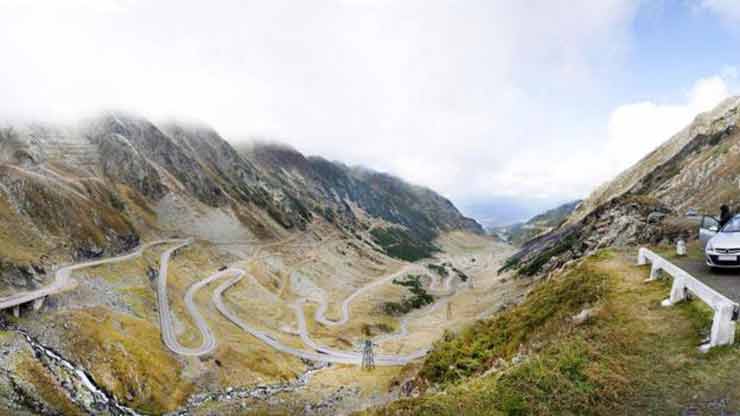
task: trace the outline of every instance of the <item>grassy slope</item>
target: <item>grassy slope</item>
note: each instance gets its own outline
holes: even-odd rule
[[[379,415],[405,415],[594,414],[676,414],[691,405],[708,414],[719,414],[718,400],[726,398],[732,410],[740,400],[740,389],[735,380],[740,368],[740,356],[736,346],[717,349],[708,354],[699,354],[696,347],[711,322],[710,310],[696,300],[673,308],[661,308],[658,302],[667,296],[669,288],[667,282],[643,283],[648,271],[632,266],[632,258],[620,253],[603,253],[587,260],[565,275],[545,282],[528,296],[525,302],[489,320],[477,324],[438,343],[420,371],[419,381],[436,386],[421,397],[403,400],[367,413]],[[595,316],[584,325],[576,325],[568,318],[589,304],[598,307]],[[520,351],[525,359],[514,366],[511,360]],[[499,370],[488,371],[495,363]]]
[[[392,257],[412,262],[426,258],[431,256],[440,250],[432,243],[416,238],[401,228],[395,227],[389,227],[387,228],[376,228],[370,231],[375,242],[382,247],[386,254]]]
[[[183,402],[194,391],[191,382],[184,375],[182,365],[161,345],[159,329],[145,320],[113,312],[100,307],[67,312],[57,317],[58,322],[67,322],[69,326],[69,336],[67,342],[76,353],[75,359],[92,373],[95,379],[118,397],[125,400],[126,404],[145,412],[158,413],[171,410]]]
[[[18,219],[17,214],[7,199],[6,195],[0,192],[0,224],[4,225],[0,227],[0,261],[4,258],[12,262],[17,262],[21,263],[35,261],[36,257],[33,253],[35,245],[43,247],[43,242],[35,241],[32,237],[20,232],[25,225]]]

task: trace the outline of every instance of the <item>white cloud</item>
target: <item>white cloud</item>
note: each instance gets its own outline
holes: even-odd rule
[[[117,0],[0,0],[0,117],[34,116],[65,119],[105,108],[121,108],[154,117],[179,116],[207,121],[232,140],[254,136],[277,137],[305,152],[385,170],[437,190],[459,202],[505,196],[547,200],[583,197],[595,186],[627,167],[733,90],[738,71],[732,67],[718,69],[720,75],[698,81],[678,103],[636,102],[614,108],[612,81],[620,71],[632,48],[631,24],[640,0],[529,0],[525,1],[383,0],[331,0],[291,1],[224,0],[209,2]],[[704,1],[704,5],[728,14],[734,2]]]
[[[685,102],[672,104],[659,104],[648,101],[623,105],[614,110],[609,118],[607,150],[611,164],[615,170],[621,170],[631,165],[657,147],[692,121],[698,113],[710,110],[730,95],[730,80],[719,76],[714,76],[698,80],[687,94]]]
[[[592,138],[581,145],[559,140],[541,142],[535,147],[519,153],[515,153],[499,166],[493,166],[473,177],[467,188],[480,193],[491,187],[498,190],[498,195],[547,200],[564,200],[585,197],[598,185],[611,179],[646,155],[690,123],[698,113],[710,110],[734,90],[736,80],[733,67],[722,70],[722,76],[713,76],[698,80],[687,92],[682,102],[665,104],[648,101],[625,104],[617,107],[609,113],[607,127],[583,125],[581,130],[572,131],[572,136]]]
[[[701,7],[707,9],[725,19],[729,23],[736,23],[740,22],[740,3],[736,0],[699,0]]]
[[[530,0],[526,1],[380,0],[251,1],[223,0],[208,3],[170,0],[153,2],[105,0],[39,1],[0,0],[0,115],[68,118],[104,107],[131,110],[155,117],[171,115],[204,119],[232,140],[255,135],[281,138],[306,152],[386,170],[441,191],[459,201],[496,195],[581,195],[589,190],[588,175],[579,174],[577,161],[594,140],[605,137],[602,115],[590,107],[608,107],[602,92],[630,49],[630,25],[639,0]],[[514,165],[517,159],[528,165]]]
[[[85,11],[100,13],[110,13],[121,12],[138,0],[66,0],[62,1],[54,0],[0,0],[0,8],[6,8],[6,10],[16,10],[52,13],[73,12],[77,13]]]

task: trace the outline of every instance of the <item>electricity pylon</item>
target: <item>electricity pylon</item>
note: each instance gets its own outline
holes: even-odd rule
[[[372,340],[366,339],[364,342],[362,354],[362,370],[372,371],[375,367],[373,344]]]

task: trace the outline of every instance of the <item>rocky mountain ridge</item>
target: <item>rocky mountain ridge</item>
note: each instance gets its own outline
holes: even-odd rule
[[[268,173],[283,186],[302,199],[317,204],[329,200],[329,208],[335,212],[328,216],[336,215],[351,222],[357,219],[353,209],[360,209],[370,216],[407,227],[409,232],[423,238],[433,238],[439,230],[458,229],[481,233],[483,228],[476,222],[461,215],[450,201],[442,197],[429,189],[409,184],[394,176],[358,167],[350,167],[338,162],[333,162],[320,157],[306,157],[295,150],[281,144],[253,143],[242,147],[242,154],[263,172]]]
[[[680,237],[696,238],[696,224],[684,218],[689,208],[705,213],[717,213],[721,204],[736,205],[740,200],[738,191],[740,182],[740,131],[736,128],[740,115],[740,97],[732,97],[725,100],[711,111],[697,116],[692,123],[637,163],[592,193],[561,226],[526,243],[518,253],[508,260],[506,268],[517,268],[521,274],[530,275],[552,271],[572,260],[605,247],[616,245],[670,242]]]
[[[44,269],[71,256],[86,257],[116,253],[130,249],[141,239],[165,235],[193,235],[204,238],[220,237],[269,239],[284,236],[315,221],[328,221],[346,232],[357,234],[386,229],[402,234],[404,244],[427,244],[443,231],[459,229],[480,233],[483,229],[474,221],[464,217],[449,201],[430,190],[408,184],[395,177],[300,154],[283,146],[252,144],[239,151],[210,127],[189,123],[170,122],[157,124],[138,116],[113,112],[70,124],[32,123],[6,125],[0,131],[0,272],[5,287],[25,287],[37,285]]]

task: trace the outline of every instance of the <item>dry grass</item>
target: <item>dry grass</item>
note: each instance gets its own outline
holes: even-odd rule
[[[59,324],[66,323],[69,336],[65,337],[66,349],[74,355],[74,360],[82,365],[91,372],[95,380],[129,405],[146,412],[159,413],[172,410],[181,404],[193,390],[193,386],[183,374],[184,367],[168,352],[161,341],[159,329],[148,321],[112,312],[103,308],[92,308],[71,311],[58,314],[54,318]]]
[[[42,241],[38,241],[34,238],[26,233],[22,232],[25,228],[25,224],[18,216],[7,200],[5,195],[0,191],[0,224],[4,224],[0,229],[0,260],[4,258],[12,262],[21,263],[35,261],[38,257],[37,251],[45,247]]]
[[[18,180],[14,193],[16,200],[21,205],[21,210],[27,214],[37,228],[55,237],[68,237],[72,241],[90,243],[103,247],[108,244],[107,235],[125,235],[134,233],[133,227],[123,213],[116,210],[110,205],[114,197],[103,183],[87,183],[86,192],[90,192],[90,199],[85,199],[80,195],[59,188],[55,182],[45,180],[11,168],[7,166],[0,166],[0,175],[6,175]]]

